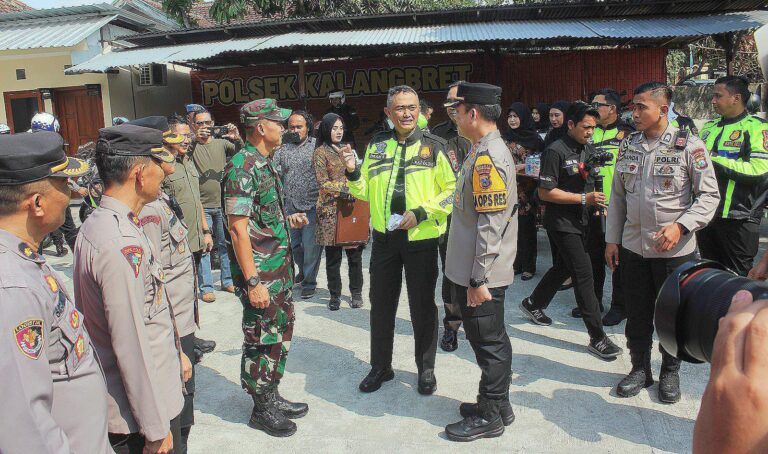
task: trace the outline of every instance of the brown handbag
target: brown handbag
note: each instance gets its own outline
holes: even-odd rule
[[[336,246],[352,246],[368,243],[370,232],[369,226],[370,214],[369,203],[358,199],[337,199],[337,207],[335,241]]]

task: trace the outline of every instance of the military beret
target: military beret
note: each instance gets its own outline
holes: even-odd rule
[[[463,82],[458,85],[457,92],[457,99],[444,104],[445,107],[453,107],[461,102],[480,105],[500,105],[502,89],[494,85],[483,83],[475,83]]]
[[[99,129],[99,137],[96,148],[96,153],[106,154],[116,156],[145,156],[154,158],[166,163],[174,162],[175,158],[171,153],[163,148],[163,143],[162,132],[157,129],[149,128],[132,124],[122,124],[122,125]]]
[[[85,174],[89,169],[89,165],[84,161],[78,159],[67,157],[63,149],[64,142],[62,137],[57,133],[45,131],[14,134],[0,136],[0,185],[18,185],[36,181],[49,177],[59,177],[64,178],[75,177]]]
[[[283,121],[287,120],[291,113],[291,110],[278,107],[276,100],[268,98],[256,100],[244,105],[240,111],[240,120],[243,123],[265,119],[276,121]]]
[[[186,113],[199,112],[204,112],[208,110],[203,106],[198,104],[197,104],[187,104],[185,107]]]
[[[128,122],[128,124],[150,128],[158,130],[162,132],[162,138],[163,142],[171,144],[176,144],[184,142],[185,137],[179,134],[173,133],[165,116],[148,116]]]

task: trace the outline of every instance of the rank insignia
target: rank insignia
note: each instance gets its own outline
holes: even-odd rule
[[[131,221],[133,223],[138,227],[142,226],[141,225],[141,222],[139,218],[133,212],[129,212],[128,215],[128,217]]]
[[[77,310],[73,310],[70,315],[70,325],[71,325],[73,329],[77,329],[80,325],[80,315],[78,311]]]
[[[57,293],[59,289],[57,281],[51,276],[49,275],[45,277],[46,282],[52,292],[53,293]]]
[[[128,262],[131,266],[134,272],[136,277],[138,277],[139,271],[143,256],[143,249],[138,246],[128,246],[121,249],[122,253]]]
[[[706,169],[708,166],[705,153],[707,152],[703,148],[699,148],[693,151],[692,158],[696,169],[701,170]]]
[[[79,335],[75,343],[74,348],[75,353],[79,361],[80,358],[81,359],[85,349],[84,340],[83,336]]]
[[[623,131],[619,131],[616,137],[617,140],[622,140],[625,136],[625,132]]]
[[[41,259],[41,258],[36,251],[31,248],[30,246],[25,243],[20,243],[19,246],[19,251],[26,257],[33,260],[37,260]]]
[[[23,354],[31,359],[38,359],[44,345],[43,328],[43,320],[39,319],[29,319],[17,325],[13,330],[13,332],[17,345]]]

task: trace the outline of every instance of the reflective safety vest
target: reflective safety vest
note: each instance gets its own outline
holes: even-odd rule
[[[762,217],[763,208],[768,192],[768,125],[763,119],[749,115],[746,111],[732,119],[717,119],[707,122],[701,130],[700,136],[709,151],[716,172],[721,198],[715,217],[730,219],[751,219],[759,222]]]
[[[596,151],[603,152],[609,152],[613,155],[613,159],[606,165],[600,168],[599,174],[603,177],[603,191],[606,197],[606,204],[610,200],[612,180],[615,168],[615,162],[619,149],[622,140],[635,130],[632,126],[623,122],[620,119],[604,128],[599,124],[595,127],[592,141]]]
[[[418,129],[403,143],[398,143],[395,131],[388,131],[375,135],[368,147],[362,165],[347,177],[350,194],[359,199],[370,203],[371,222],[372,228],[381,233],[387,233],[387,226],[391,213],[391,203],[398,171],[402,165],[404,174],[405,209],[414,212],[418,222],[417,226],[408,230],[408,241],[414,241],[437,238],[446,231],[447,217],[451,212],[456,182],[455,175],[445,149],[447,142],[441,138]]]

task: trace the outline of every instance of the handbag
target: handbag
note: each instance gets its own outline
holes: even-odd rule
[[[339,198],[337,204],[335,242],[336,246],[353,246],[367,243],[369,241],[370,233],[369,223],[370,219],[370,211],[368,202],[357,199],[351,199]]]

